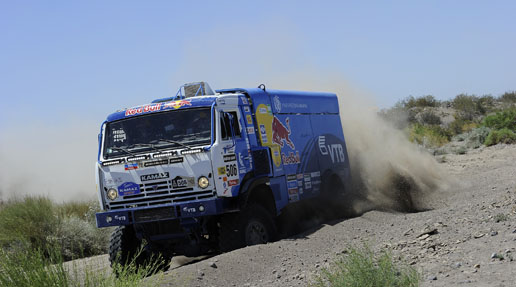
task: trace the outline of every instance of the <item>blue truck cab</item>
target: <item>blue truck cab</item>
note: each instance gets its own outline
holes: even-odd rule
[[[213,252],[223,252],[250,245],[264,243],[277,239],[276,217],[288,206],[296,202],[325,197],[330,199],[343,193],[350,176],[349,162],[339,112],[338,97],[331,93],[267,90],[263,85],[258,88],[218,90],[214,93],[205,82],[185,84],[174,97],[156,100],[148,104],[118,111],[108,116],[101,126],[96,174],[99,201],[102,211],[96,214],[97,227],[116,227],[110,242],[110,262],[122,262],[135,255],[140,245],[145,241],[145,251],[141,257],[158,252],[167,260],[176,255],[196,256]]]

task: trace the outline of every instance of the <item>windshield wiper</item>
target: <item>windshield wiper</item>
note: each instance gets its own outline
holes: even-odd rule
[[[160,141],[176,144],[183,147],[188,149],[190,150],[191,148],[186,145],[185,145],[182,143],[177,141],[166,139],[161,139],[157,140]]]
[[[112,146],[114,147],[110,147],[111,149],[121,151],[132,156],[135,156],[135,154],[128,151],[127,149],[120,147]]]
[[[138,143],[130,145],[130,147],[134,147],[138,146],[145,147],[149,147],[153,150],[158,151],[160,150],[156,148],[153,144],[141,143]]]

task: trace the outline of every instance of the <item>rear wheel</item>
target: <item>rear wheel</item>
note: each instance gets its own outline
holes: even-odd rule
[[[277,229],[274,220],[269,211],[260,205],[256,204],[251,204],[246,209],[241,212],[227,215],[221,218],[219,232],[219,243],[220,251],[225,252],[251,245],[264,244],[273,241],[277,239]]]

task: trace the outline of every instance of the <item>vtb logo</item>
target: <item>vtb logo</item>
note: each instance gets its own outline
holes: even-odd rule
[[[326,137],[324,136],[319,136],[318,141],[319,149],[322,155],[330,155],[332,162],[333,163],[337,162],[338,163],[344,163],[345,161],[345,157],[344,150],[342,146],[342,144],[326,144]]]

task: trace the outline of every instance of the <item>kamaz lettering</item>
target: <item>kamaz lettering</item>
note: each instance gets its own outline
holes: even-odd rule
[[[219,90],[214,92],[205,82],[183,85],[175,96],[156,100],[150,103],[110,114],[101,127],[96,173],[99,200],[102,211],[96,214],[97,227],[116,226],[110,245],[110,259],[112,263],[127,264],[123,259],[138,252],[142,243],[146,244],[140,259],[150,258],[154,252],[159,252],[166,262],[176,255],[198,256],[276,240],[278,236],[275,218],[287,209],[295,207],[297,201],[311,202],[317,200],[334,201],[346,194],[350,172],[345,140],[342,129],[337,96],[331,93],[285,91],[260,88]]]

